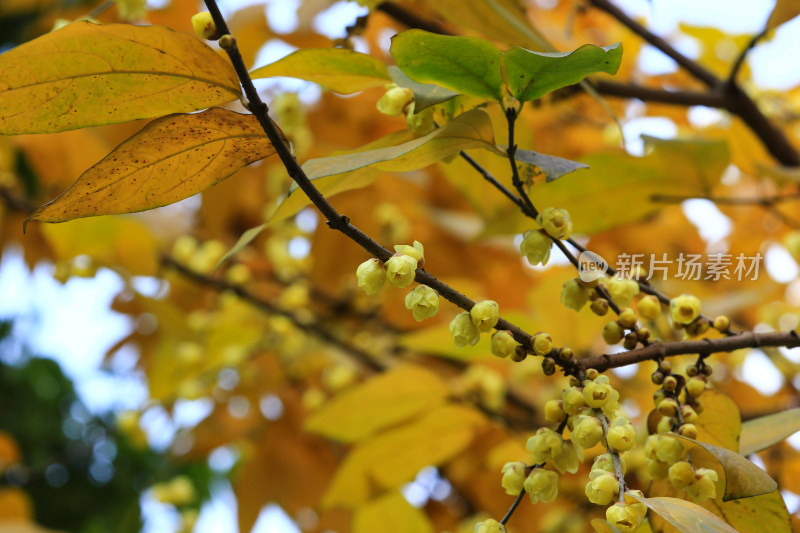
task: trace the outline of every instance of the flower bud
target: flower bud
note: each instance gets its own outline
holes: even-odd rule
[[[686,325],[691,323],[699,316],[700,310],[700,300],[694,295],[684,294],[674,298],[670,302],[670,318],[677,324],[681,324]]]
[[[616,322],[607,322],[604,327],[602,334],[604,339],[607,344],[612,345],[618,343],[622,339],[624,335],[624,331],[622,327]]]
[[[549,376],[554,374],[556,370],[556,366],[555,361],[552,357],[546,357],[542,359],[542,370],[545,375]]]
[[[721,332],[726,332],[730,327],[730,319],[726,316],[722,315],[715,318],[713,322],[713,327],[717,330]]]
[[[661,312],[661,306],[657,297],[653,295],[645,296],[638,302],[637,307],[638,312],[641,317],[648,320],[654,320],[660,316]]]
[[[689,405],[683,404],[680,409],[681,416],[684,422],[693,423],[697,421],[698,416],[696,411]]]
[[[629,306],[632,300],[639,292],[639,285],[637,281],[630,279],[626,279],[615,276],[609,279],[608,284],[608,291],[613,300],[620,306],[625,307]]]
[[[694,424],[690,423],[683,423],[678,429],[678,434],[691,439],[696,439],[698,434],[697,428]]]
[[[593,408],[599,408],[605,405],[609,401],[613,387],[609,384],[605,382],[596,382],[589,382],[584,386],[583,393],[584,402],[589,406]]]
[[[585,493],[589,501],[597,505],[607,505],[613,501],[619,492],[619,483],[617,478],[614,474],[601,470],[592,470],[590,473],[590,480],[585,489]]]
[[[550,422],[555,423],[560,423],[566,418],[567,414],[563,409],[561,400],[550,400],[545,403],[544,411],[545,419]]]
[[[695,479],[690,485],[686,487],[687,493],[691,498],[697,501],[703,501],[707,499],[712,499],[716,498],[716,482],[718,482],[718,475],[715,470],[704,468],[698,468],[695,473]]]
[[[551,338],[548,334],[544,333],[539,333],[534,336],[532,344],[534,351],[537,355],[545,355],[549,354],[552,350],[552,343]]]
[[[536,229],[532,229],[524,233],[522,241],[520,245],[520,251],[522,255],[526,257],[531,265],[536,265],[540,263],[544,266],[548,262],[551,248],[553,244],[552,240],[544,233],[540,230]]]
[[[500,524],[497,520],[491,519],[487,519],[487,520],[477,523],[474,528],[473,533],[506,533],[505,525]]]
[[[449,324],[450,335],[454,338],[455,345],[460,348],[467,345],[474,346],[478,341],[480,337],[480,333],[473,323],[468,312],[462,312],[455,317]]]
[[[511,462],[505,464],[501,471],[503,475],[501,483],[507,494],[512,495],[519,495],[523,488],[523,484],[527,476],[525,463],[521,462]]]
[[[524,489],[528,494],[533,505],[540,501],[544,503],[553,501],[556,499],[558,491],[558,474],[552,471],[541,468],[535,468],[526,479],[524,483]]]
[[[229,50],[233,49],[236,44],[236,39],[229,34],[225,34],[220,37],[218,43],[220,47],[224,50]]]
[[[526,445],[526,449],[533,454],[534,462],[538,464],[547,462],[554,454],[560,450],[562,441],[562,437],[548,428],[540,428],[535,435],[529,438]]]
[[[585,449],[591,448],[600,442],[603,437],[603,430],[602,425],[599,420],[591,416],[580,416],[576,423],[573,431],[571,435],[571,441]]]
[[[688,380],[686,387],[687,393],[694,398],[700,397],[705,390],[706,384],[704,380],[698,377],[693,377]]]
[[[504,358],[515,352],[516,348],[518,345],[515,341],[511,332],[507,330],[499,330],[492,335],[490,348],[492,354],[498,357]]]
[[[577,414],[579,409],[585,406],[584,398],[581,390],[573,387],[565,389],[562,393],[562,407],[567,414],[571,416]]]
[[[412,246],[406,245],[394,245],[395,252],[407,255],[417,260],[417,264],[416,268],[424,268],[424,248],[422,244],[415,240]]]
[[[618,321],[621,326],[628,329],[632,329],[636,325],[637,319],[636,313],[630,308],[624,308],[620,310],[620,314],[618,318]]]
[[[686,487],[695,481],[695,473],[691,464],[686,461],[679,461],[669,467],[668,473],[670,482],[676,490],[680,490]]]
[[[591,470],[603,470],[610,473],[615,474],[615,469],[613,459],[611,453],[605,453],[596,457],[592,465]],[[618,455],[618,457],[623,475],[627,470],[626,463],[622,455]]]
[[[677,438],[666,436],[660,436],[658,440],[656,452],[657,458],[661,461],[670,465],[674,464],[682,458],[684,454],[684,448],[682,443]]]
[[[220,35],[216,27],[211,14],[207,10],[196,14],[192,16],[191,20],[195,33],[199,38],[213,41],[219,39]]]
[[[631,423],[625,417],[619,417],[613,421],[606,436],[608,445],[611,450],[617,452],[623,452],[632,449],[635,445],[635,430]]]
[[[602,316],[606,315],[609,309],[609,305],[608,301],[604,298],[598,298],[591,303],[590,308],[592,312],[598,316]]]
[[[417,263],[417,259],[405,254],[399,254],[395,253],[385,264],[388,281],[393,285],[400,288],[406,287],[414,281],[416,273]]]
[[[561,302],[567,308],[579,311],[585,306],[589,298],[589,289],[585,288],[577,279],[570,279],[562,285]]]
[[[402,88],[395,85],[387,90],[377,103],[377,108],[380,113],[392,116],[397,116],[403,113],[406,106],[414,100],[414,92],[410,89]]]
[[[673,398],[668,397],[659,402],[657,406],[657,409],[660,414],[666,417],[670,417],[674,416],[677,412],[679,407],[677,401]]]
[[[581,448],[576,448],[571,441],[564,441],[562,438],[560,448],[552,454],[551,461],[552,466],[556,468],[561,473],[567,472],[572,473],[576,473],[579,467],[579,458],[582,459],[583,455]]]
[[[373,295],[377,293],[384,284],[387,278],[386,270],[384,264],[376,258],[372,258],[362,263],[357,269],[356,273],[358,280],[358,286],[364,290],[367,295]]]
[[[408,293],[405,299],[405,307],[412,311],[413,316],[416,321],[420,322],[425,319],[435,316],[438,312],[439,308],[439,296],[437,292],[426,285],[419,285],[414,289]]]
[[[568,212],[564,209],[552,207],[547,207],[537,216],[537,221],[544,230],[552,237],[556,239],[568,239],[572,231],[572,223]]]
[[[485,333],[491,331],[497,323],[499,319],[499,307],[497,303],[491,300],[483,300],[475,303],[469,313],[472,321],[479,331]]]
[[[642,524],[644,516],[639,508],[625,503],[618,502],[606,509],[606,520],[621,533],[634,533]]]

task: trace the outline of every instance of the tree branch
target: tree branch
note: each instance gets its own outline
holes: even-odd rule
[[[607,0],[588,0],[591,5],[607,13],[653,46],[672,59],[696,78],[711,88],[717,88],[721,82],[715,75],[694,61],[681,54],[664,39],[656,35],[630,17],[622,10]]]
[[[745,348],[774,347],[785,347],[790,348],[800,346],[800,338],[796,330],[785,332],[779,332],[757,333],[743,332],[731,336],[715,339],[702,338],[704,339],[669,342],[655,342],[649,346],[616,354],[607,354],[582,359],[578,362],[583,369],[594,368],[601,372],[611,368],[617,368],[645,361],[678,355],[693,354],[709,355],[713,353],[728,352]]]

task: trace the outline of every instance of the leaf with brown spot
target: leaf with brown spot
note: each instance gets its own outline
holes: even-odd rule
[[[155,120],[119,146],[106,157],[81,175],[73,185],[54,200],[38,209],[29,219],[47,222],[61,222],[83,217],[144,211],[176,202],[200,192],[226,178],[242,167],[272,155],[275,151],[254,116],[240,114],[220,108],[213,108],[201,113],[184,115],[172,115]]]
[[[242,94],[234,69],[218,54],[196,37],[162,27],[118,24],[100,25],[80,20],[22,45],[0,55],[0,134],[47,133],[162,116],[169,113],[195,111],[235,100]]]

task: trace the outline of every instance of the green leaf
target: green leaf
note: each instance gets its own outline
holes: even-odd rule
[[[504,79],[512,95],[522,102],[534,100],[557,89],[580,82],[587,76],[599,72],[615,74],[618,70],[622,55],[622,45],[618,43],[608,47],[600,47],[592,45],[584,45],[570,53],[548,53],[534,52],[518,47],[511,48],[502,57]]]
[[[37,38],[0,55],[0,134],[47,133],[162,116],[170,113],[195,111],[235,100],[242,94],[234,69],[217,53],[195,37],[162,27],[119,24],[102,25],[81,21]]]
[[[374,377],[357,387],[349,389],[336,397],[313,414],[305,423],[305,430],[344,442],[355,442],[363,440],[380,429],[411,419],[415,415],[428,411],[442,403],[449,393],[449,387],[434,374],[422,368],[410,365],[404,365],[395,368],[388,372]]]
[[[742,426],[740,441],[740,453],[746,456],[763,450],[783,440],[796,432],[800,431],[800,408],[795,408],[787,411],[758,418],[744,422]]]
[[[170,204],[198,193],[230,176],[238,169],[275,153],[272,143],[268,140],[255,116],[240,114],[220,108],[213,108],[201,113],[172,115],[155,120],[115,149],[101,161],[82,174],[72,186],[54,200],[36,210],[30,219],[48,222],[61,222],[81,217],[138,212]]]
[[[433,83],[453,91],[472,96],[495,100],[502,100],[504,92],[504,84],[501,71],[501,51],[488,41],[475,37],[445,36],[414,29],[397,34],[393,37],[390,51],[398,66],[409,78],[420,83]]]
[[[652,511],[657,514],[681,532],[688,533],[738,533],[735,529],[714,514],[696,504],[682,499],[667,497],[657,497],[651,498],[641,497],[633,493],[627,493],[633,498],[644,504]]]
[[[522,150],[518,149],[515,153],[515,160],[532,165],[539,168],[546,175],[546,182],[550,182],[577,170],[590,168],[586,164],[550,155],[543,154],[527,150]]]
[[[718,471],[723,469],[725,477],[725,486],[723,501],[733,500],[766,494],[777,490],[777,483],[766,472],[755,465],[744,456],[727,449],[677,435],[669,435],[689,444],[688,452],[692,459],[694,466],[712,468]]]
[[[342,94],[349,94],[375,87],[382,87],[392,81],[383,62],[369,55],[341,48],[316,48],[299,50],[275,62],[251,71],[251,77],[255,79],[279,76],[298,78],[316,83],[326,88]]]
[[[433,533],[434,529],[426,513],[418,508],[411,505],[399,491],[392,491],[360,507],[354,512],[352,533],[373,533],[377,532],[386,533]]]
[[[397,66],[392,66],[387,69],[392,79],[398,86],[410,89],[414,92],[414,112],[417,113],[427,108],[452,99],[460,94],[449,90],[434,84],[425,84],[416,82],[407,77]]]

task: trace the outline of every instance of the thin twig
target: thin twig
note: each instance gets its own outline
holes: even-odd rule
[[[335,336],[325,329],[316,324],[302,320],[292,312],[278,307],[268,300],[258,297],[239,285],[233,284],[218,278],[210,277],[197,272],[167,256],[162,256],[161,261],[162,265],[172,269],[196,284],[208,287],[218,291],[227,291],[236,295],[242,300],[267,313],[286,317],[295,327],[328,343],[342,350],[368,368],[374,371],[380,371],[387,370],[385,366],[377,361],[368,353]]]
[[[516,498],[500,522],[500,524],[505,525],[511,517],[516,510],[523,498],[526,493],[523,489],[520,493]]]
[[[739,54],[732,67],[727,81],[728,85],[735,85],[737,75],[743,65],[747,55],[764,36],[766,36],[768,29],[766,28],[759,33],[751,38],[746,47]]]

